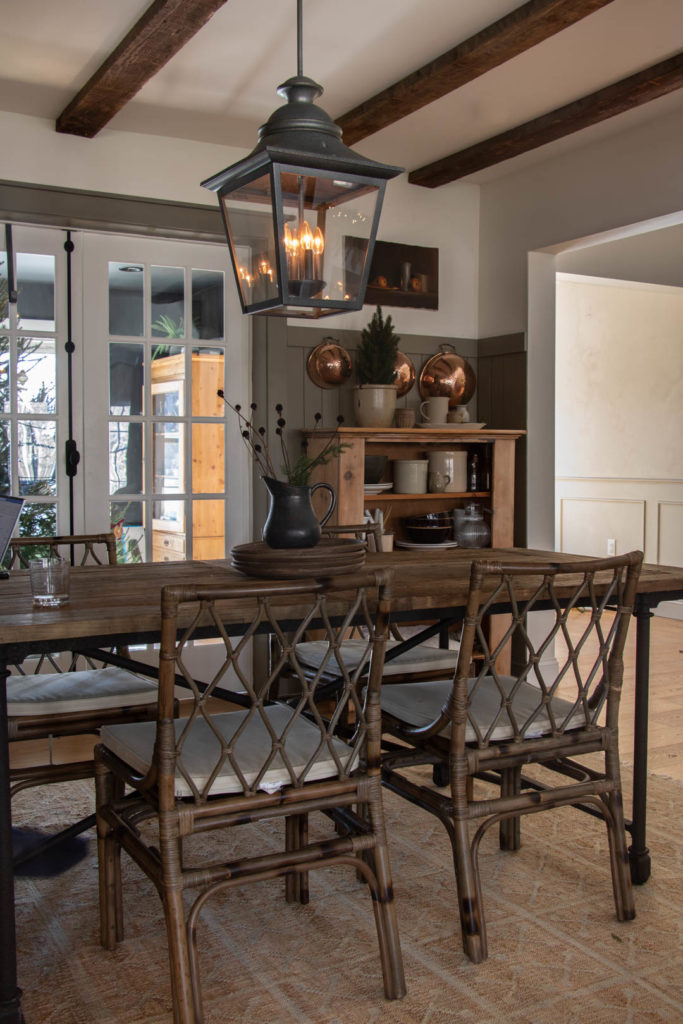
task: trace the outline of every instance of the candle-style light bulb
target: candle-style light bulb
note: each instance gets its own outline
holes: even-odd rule
[[[286,251],[288,276],[290,280],[295,280],[299,278],[298,257],[299,242],[297,237],[293,234],[288,224],[284,224],[284,242]]]
[[[301,225],[299,233],[299,240],[303,263],[303,272],[302,276],[307,279],[311,279],[314,277],[313,262],[313,234],[307,221],[304,220]]]
[[[318,280],[322,280],[322,256],[325,245],[323,232],[320,227],[316,227],[313,237],[314,269],[314,277]]]

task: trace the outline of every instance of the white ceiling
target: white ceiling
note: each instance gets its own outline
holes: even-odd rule
[[[658,62],[683,49],[683,0],[614,0],[604,8],[471,83],[354,146],[367,155],[411,170],[542,114]],[[253,147],[258,127],[280,102],[275,87],[296,72],[296,0],[229,0],[198,33],[105,128]],[[522,0],[304,0],[304,72],[326,88],[320,104],[335,118],[521,5]],[[22,0],[8,5],[5,0],[0,39],[0,109],[54,119],[146,9],[149,0]],[[467,179],[482,182],[672,110],[683,111],[683,89]]]

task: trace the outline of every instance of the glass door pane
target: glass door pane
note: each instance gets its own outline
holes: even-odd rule
[[[9,303],[7,252],[0,252],[0,493],[24,497],[26,501],[19,522],[18,533],[23,536],[51,535],[69,530],[68,482],[65,472],[63,446],[68,434],[67,411],[67,364],[64,342],[66,287],[64,231],[13,227],[14,271],[17,301]]]
[[[86,402],[100,435],[108,440],[109,476],[94,467],[90,489],[106,494],[108,514],[119,535],[122,556],[128,559],[164,560],[224,558],[233,544],[248,539],[250,506],[248,461],[237,430],[234,438],[225,434],[225,404],[216,396],[219,388],[241,403],[249,393],[247,329],[236,303],[230,327],[226,326],[226,286],[229,257],[224,247],[144,239],[86,236],[85,293],[93,296],[87,337],[98,336],[86,363]],[[96,395],[103,393],[102,364],[108,372],[106,416],[98,409]],[[229,453],[234,490],[226,495],[226,468]]]

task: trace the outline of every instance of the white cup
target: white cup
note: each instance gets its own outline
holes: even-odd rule
[[[443,489],[446,492],[463,492],[467,490],[467,452],[455,450],[431,451],[428,456],[429,474],[439,474],[448,480]]]
[[[381,552],[389,552],[393,551],[394,545],[394,533],[385,533],[381,535]]]
[[[422,460],[393,460],[392,468],[395,493],[414,494],[422,494],[427,493],[427,481],[429,464],[427,459]]]
[[[447,421],[449,398],[446,396],[436,396],[423,401],[420,406],[420,412],[424,420],[435,425],[444,425]]]

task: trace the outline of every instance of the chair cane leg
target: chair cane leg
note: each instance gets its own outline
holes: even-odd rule
[[[387,846],[382,842],[374,848],[374,871],[377,881],[378,893],[373,895],[373,909],[375,917],[383,976],[385,995],[387,999],[401,999],[406,993],[406,989],[400,945],[396,912],[394,902]]]
[[[97,827],[99,901],[100,911],[100,940],[103,947],[110,950],[114,949],[117,942],[122,940],[124,936],[120,860],[120,847],[115,831],[107,821],[98,814],[96,823]],[[96,799],[98,808],[109,802],[118,788],[111,773],[98,763],[95,770]]]
[[[463,948],[466,954],[473,963],[483,962],[487,957],[486,931],[476,866],[469,839],[468,825],[466,821],[455,819],[452,841]]]
[[[501,850],[510,851],[520,850],[521,842],[521,820],[520,816],[501,819],[499,830],[499,846]],[[521,766],[501,769],[501,797],[518,795],[521,790]]]
[[[164,894],[163,901],[167,932],[173,1003],[174,1024],[202,1024],[201,1008],[197,1014],[197,1002],[192,981],[187,942],[187,934],[181,889],[167,889]]]
[[[287,816],[285,829],[286,837],[286,848],[287,852],[302,849],[308,843],[308,814]],[[285,876],[285,889],[286,901],[290,903],[295,902],[308,905],[309,899],[309,873],[305,871],[293,871]]]
[[[623,921],[633,920],[636,916],[631,879],[629,859],[623,815],[623,805],[621,791],[607,795],[606,802],[612,817],[606,820],[615,906],[618,920]]]

